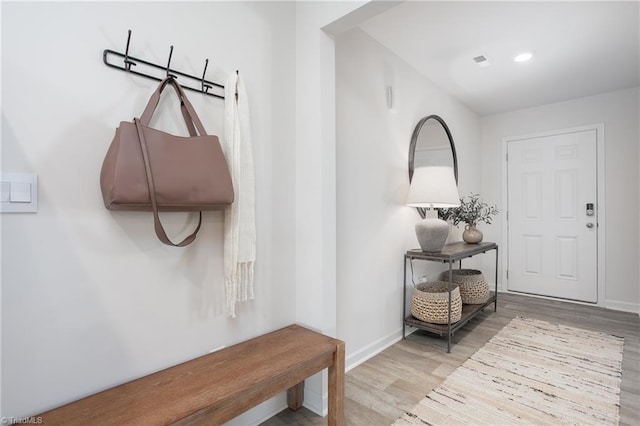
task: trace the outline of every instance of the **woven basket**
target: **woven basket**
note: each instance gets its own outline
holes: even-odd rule
[[[452,272],[452,282],[459,285],[461,298],[463,304],[480,304],[484,303],[489,299],[490,293],[490,288],[481,271],[473,269],[454,269]],[[448,281],[449,277],[449,271],[445,271],[440,276],[440,280],[444,281]]]
[[[448,282],[432,282],[420,283],[416,287],[412,297],[411,314],[416,318],[425,322],[439,324],[448,324],[449,321],[448,310],[449,297],[448,292]],[[451,322],[454,323],[460,320],[462,311],[462,302],[458,286],[453,284],[451,294]]]

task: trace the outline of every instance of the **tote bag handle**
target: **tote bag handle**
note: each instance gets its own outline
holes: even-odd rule
[[[141,121],[136,118],[134,121],[136,126],[142,152],[145,170],[154,219],[154,226],[157,237],[165,244],[176,247],[183,247],[193,242],[194,241],[202,223],[202,213],[200,210],[198,224],[195,230],[182,241],[179,243],[173,243],[168,237],[160,220],[159,216],[154,183],[150,162],[148,154],[147,145],[142,126]]]
[[[143,126],[149,126],[150,121],[153,114],[158,106],[161,94],[166,86],[170,84],[175,90],[180,100],[182,113],[189,132],[190,136],[197,136],[196,131],[201,136],[207,135],[207,134],[195,110],[183,90],[174,77],[168,77],[164,79],[150,98],[140,118],[140,121]]]

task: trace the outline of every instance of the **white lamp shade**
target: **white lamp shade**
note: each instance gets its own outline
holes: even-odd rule
[[[412,178],[406,205],[412,207],[445,208],[456,207],[460,205],[460,199],[452,167],[442,167],[430,166],[428,167],[419,167],[415,169]]]

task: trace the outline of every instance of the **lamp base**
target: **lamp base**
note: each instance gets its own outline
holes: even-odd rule
[[[449,231],[449,226],[447,222],[443,220],[435,218],[426,218],[416,223],[415,228],[417,238],[422,251],[427,252],[440,252],[445,244]]]

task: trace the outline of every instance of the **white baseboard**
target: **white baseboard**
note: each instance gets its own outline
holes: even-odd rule
[[[388,347],[401,340],[402,331],[399,329],[377,340],[347,357],[345,361],[345,371],[349,371],[369,359],[381,352]],[[304,402],[303,406],[318,415],[323,417],[328,414],[327,405],[328,399],[328,395],[324,394],[322,395],[313,389],[305,386],[304,397]]]
[[[608,309],[634,313],[640,315],[640,304],[613,300],[605,300],[605,307]]]
[[[230,426],[235,425],[246,424],[257,425],[267,420],[286,408],[286,392],[265,402],[229,422]],[[347,357],[345,361],[347,372],[381,352],[395,343],[401,340],[403,330],[399,329],[377,340]],[[303,406],[318,415],[324,417],[328,414],[327,406],[328,399],[328,395],[323,395],[305,385]]]
[[[349,371],[364,362],[381,352],[395,343],[401,340],[402,336],[402,330],[399,329],[375,341],[352,354],[348,355],[345,361],[346,367],[346,371]]]
[[[304,395],[304,401],[303,406],[318,415],[322,417],[326,416],[328,413],[328,408],[323,408],[328,406],[328,395],[322,395],[316,391],[305,386]]]
[[[349,371],[374,356],[401,339],[401,329],[399,329],[377,340],[347,357],[345,361],[345,370]],[[322,395],[315,390],[305,386],[304,397],[304,402],[303,406],[318,415],[323,417],[328,414],[327,405],[328,399],[328,395],[324,394]]]

